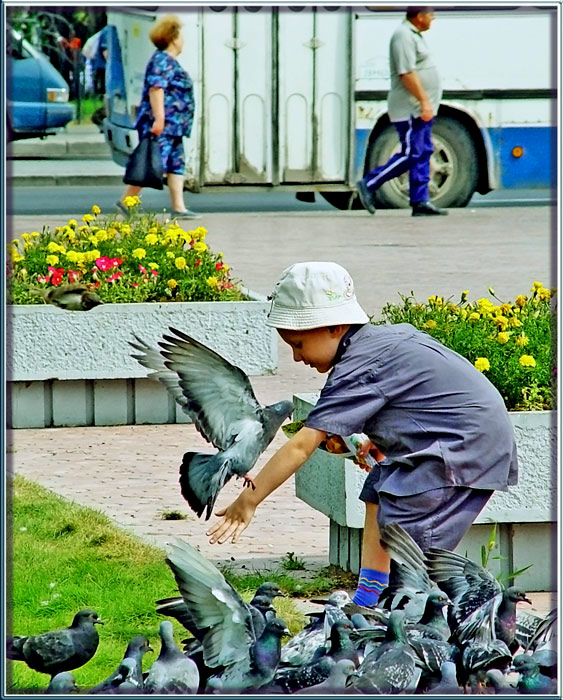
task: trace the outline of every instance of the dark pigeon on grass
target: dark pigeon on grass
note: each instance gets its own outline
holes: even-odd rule
[[[52,678],[47,689],[45,690],[45,694],[63,695],[73,693],[78,693],[79,691],[72,673],[68,672],[61,672]]]
[[[234,475],[243,478],[246,485],[255,486],[247,474],[270,443],[284,420],[294,411],[292,401],[283,401],[264,407],[257,401],[248,377],[244,372],[217,353],[186,334],[171,327],[159,343],[160,349],[152,348],[136,336],[131,345],[136,352],[131,355],[143,366],[154,371],[148,376],[162,382],[174,399],[191,419],[202,436],[218,450],[215,454],[188,452],[184,454],[180,470],[181,493],[199,517],[206,511],[205,520],[209,519],[219,492]]]
[[[170,552],[166,560],[172,571],[185,604],[184,624],[202,646],[203,671],[220,680],[211,684],[215,687],[219,684],[227,692],[249,690],[265,687],[271,682],[279,662],[282,636],[290,635],[284,622],[275,617],[268,620],[262,635],[257,637],[254,630],[250,606],[242,601],[241,597],[225,579],[222,573],[192,546],[182,540],[178,540],[169,546]],[[166,603],[157,607],[157,611],[166,615]]]
[[[76,614],[71,625],[65,628],[32,636],[16,636],[7,638],[7,659],[24,661],[32,670],[51,675],[52,678],[60,673],[73,670],[85,664],[95,655],[99,642],[99,637],[95,625],[103,624],[95,611],[90,609],[83,609]]]
[[[159,633],[161,640],[161,649],[158,659],[151,665],[144,683],[145,692],[156,694],[193,694],[197,692],[199,685],[199,671],[194,661],[183,654],[174,642],[172,623],[164,619],[159,626]]]
[[[135,687],[139,690],[143,688],[143,682],[142,661],[146,652],[153,651],[148,639],[142,635],[137,635],[131,639],[127,647],[122,661],[116,670],[105,680],[93,687],[88,694],[93,694],[113,693],[125,690],[121,686],[126,683],[126,688]]]

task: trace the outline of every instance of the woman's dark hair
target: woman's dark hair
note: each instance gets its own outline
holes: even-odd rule
[[[165,50],[179,35],[181,30],[182,24],[178,16],[172,15],[166,15],[159,19],[152,28],[149,33],[149,38],[158,50]]]
[[[426,13],[434,11],[434,7],[430,6],[411,6],[406,9],[406,14],[407,20],[417,16],[420,13]]]

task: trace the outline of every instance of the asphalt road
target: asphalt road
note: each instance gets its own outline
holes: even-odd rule
[[[118,188],[105,186],[29,187],[19,186],[6,188],[6,202],[8,215],[63,214],[82,212],[96,202],[104,211],[109,211],[122,191]],[[191,209],[206,213],[271,212],[318,212],[337,211],[317,194],[315,204],[301,202],[297,200],[294,193],[264,192],[251,193],[245,192],[196,194],[185,192],[185,201]],[[485,195],[475,195],[469,204],[470,208],[530,206],[547,206],[553,203],[554,193],[548,189],[534,190],[498,190]],[[160,191],[147,189],[142,193],[144,206],[157,212],[170,207],[167,189]]]

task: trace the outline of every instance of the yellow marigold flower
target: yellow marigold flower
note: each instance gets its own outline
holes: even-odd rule
[[[136,196],[126,196],[123,201],[124,204],[127,208],[131,208],[139,204],[140,204],[140,199]]]
[[[156,234],[150,233],[145,236],[145,241],[147,245],[155,245],[158,241],[158,237]]]
[[[529,341],[529,339],[523,332],[522,334],[517,337],[516,337],[515,341],[518,346],[523,347],[527,345]]]
[[[23,250],[26,251],[33,247],[33,245],[31,242],[27,241],[23,243]]]
[[[98,240],[97,236],[93,235],[89,237],[88,240],[92,245],[97,246],[99,241]]]
[[[227,272],[230,268],[227,264],[224,264],[222,270],[223,268],[223,271]]]
[[[109,237],[108,234],[107,230],[103,229],[99,229],[98,231],[97,229],[96,235],[99,241],[107,241]]]
[[[527,299],[527,297],[523,295],[518,295],[515,300],[515,304],[521,308],[525,306]]]
[[[177,287],[178,285],[177,281],[174,279],[169,279],[167,283],[168,287],[171,289],[173,289]]]
[[[509,325],[514,328],[519,327],[523,325],[521,321],[517,318],[514,316],[509,319]]]
[[[437,324],[435,320],[430,319],[424,323],[423,327],[428,329],[432,329],[436,328]]]
[[[115,238],[116,234],[117,236],[118,230],[115,228],[111,228],[109,229],[108,230],[108,236],[111,238]]]
[[[502,303],[499,308],[500,308],[501,315],[502,314],[507,316],[508,315],[512,312],[512,307],[510,304],[506,303]]]
[[[434,304],[436,301],[436,297],[437,296],[433,295],[429,297],[428,296],[428,301],[430,304]]]
[[[171,251],[167,251],[166,254],[168,258],[175,258],[175,253]]]
[[[85,214],[82,218],[83,221],[87,223],[94,220],[94,217],[90,214]]]
[[[89,230],[89,227],[85,225],[81,226],[78,229],[80,233],[84,233]]]
[[[153,262],[151,262],[147,263],[147,265],[151,270],[153,269],[157,270],[159,269],[159,265],[157,263]]]
[[[465,320],[467,317],[467,310],[465,309],[460,309],[459,313],[459,317],[463,320]]]
[[[135,204],[138,205],[142,204],[141,203],[141,200],[139,196],[134,196],[133,199],[135,200]]]
[[[198,241],[198,242],[194,244],[193,248],[197,253],[201,253],[208,249],[208,245],[200,241]]]
[[[131,232],[131,228],[129,224],[122,224],[120,229],[122,234],[127,235],[129,235]]]
[[[212,287],[217,287],[218,283],[218,281],[217,277],[213,276],[209,276],[206,281],[209,286]]]
[[[480,319],[480,314],[477,312],[472,312],[469,316],[469,320],[471,321],[475,321]]]
[[[67,260],[72,263],[77,261],[79,253],[78,252],[73,250],[69,250],[68,252],[67,250],[66,256]]]
[[[180,233],[180,236],[182,239],[186,244],[191,242],[192,241],[192,237],[189,232],[183,231],[183,229]]]
[[[132,253],[133,257],[137,258],[138,259],[142,259],[146,257],[146,251],[142,248],[135,248]]]
[[[18,246],[20,242],[19,239],[13,239],[11,242],[12,245],[14,246]]]
[[[148,230],[149,235],[150,234],[156,234],[158,233],[158,229],[155,225]]]
[[[91,212],[93,215],[97,215],[101,213],[101,209],[97,205],[93,205],[91,211]]]
[[[175,259],[175,263],[174,263],[176,268],[181,270],[186,268],[187,264],[186,259],[183,257],[178,257]]]
[[[497,339],[500,344],[506,344],[508,341],[510,337],[510,333],[508,332],[499,332],[497,336]]]
[[[223,258],[224,256],[223,252],[218,252],[217,255],[218,258]]]
[[[484,372],[490,369],[490,364],[488,359],[486,358],[480,357],[475,360],[474,366],[481,372]]]
[[[70,219],[68,223],[69,226],[76,227],[77,225],[77,221],[74,219]]]
[[[10,257],[13,263],[15,263],[20,262],[24,260],[24,257],[20,255],[20,254],[17,248],[13,247],[12,247],[10,251]]]
[[[53,241],[50,241],[47,246],[47,251],[50,253],[54,253],[59,252],[59,244]],[[22,237],[25,235],[27,234],[23,234]]]
[[[551,297],[551,293],[549,289],[541,287],[538,291],[538,295],[540,300],[542,301],[546,301],[550,299]]]
[[[40,236],[39,232],[33,231],[35,232],[31,232],[30,236],[33,238],[38,238]]]
[[[59,257],[56,255],[48,255],[45,260],[46,260],[47,265],[52,266],[56,265],[59,261]]]
[[[165,234],[163,238],[167,243],[174,243],[177,241],[179,234],[178,230],[174,228],[169,228],[165,233]]]
[[[519,364],[523,367],[528,367],[532,368],[536,366],[536,362],[533,356],[529,355],[522,355],[519,359]]]
[[[84,258],[86,261],[91,262],[97,259],[97,258],[101,257],[101,252],[97,249],[93,249],[93,250],[85,252],[84,254]]]
[[[493,318],[494,323],[503,331],[507,328],[508,324],[508,318],[504,316],[500,315],[498,315]]]
[[[535,281],[533,283],[533,288],[532,286],[531,291],[533,291],[543,288],[543,284],[541,282]]]
[[[31,237],[29,233],[22,233],[21,236],[22,239],[27,242],[29,241]]]

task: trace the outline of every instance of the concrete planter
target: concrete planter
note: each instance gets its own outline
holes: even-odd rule
[[[457,550],[480,562],[480,546],[487,543],[493,522],[498,524],[496,554],[504,558],[491,560],[491,568],[505,574],[531,564],[535,564],[518,579],[518,583],[530,590],[553,590],[556,579],[556,522],[557,518],[556,415],[554,411],[510,413],[518,448],[520,471],[519,484],[506,493],[495,493]],[[330,561],[352,571],[359,571],[362,531],[364,520],[365,507],[358,497],[366,476],[352,461],[318,450],[313,456],[296,474],[296,496],[329,517],[331,530]],[[316,402],[316,395],[305,394],[294,397],[296,406],[295,419],[304,418]]]
[[[97,307],[88,312],[66,312],[51,305],[9,306],[7,314],[7,371],[12,427],[33,427],[83,425],[109,425],[139,423],[185,422],[186,418],[169,399],[166,390],[159,383],[145,379],[148,372],[131,357],[128,342],[135,334],[154,345],[170,325],[183,330],[223,355],[250,375],[273,374],[277,367],[277,344],[274,331],[264,324],[269,305],[265,298],[249,292],[253,300],[244,302],[221,302],[110,304]]]

